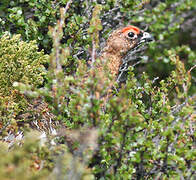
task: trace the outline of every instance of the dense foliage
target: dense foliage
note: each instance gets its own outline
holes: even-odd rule
[[[0,163],[0,178],[5,179],[127,179],[195,179],[196,164],[195,157],[195,99],[195,62],[196,56],[194,40],[196,19],[194,17],[196,2],[190,0],[176,1],[144,1],[112,0],[82,1],[58,0],[60,1],[32,0],[3,1],[0,4],[0,101],[1,105],[0,114],[0,136],[3,141],[10,132],[14,134],[23,130],[25,138],[16,143],[12,147],[8,147],[7,143],[1,142],[0,156],[3,157]],[[148,27],[148,31],[155,37],[155,41],[149,44],[144,54],[136,54],[131,66],[126,70],[127,78],[126,83],[120,84],[116,83],[113,89],[112,96],[105,105],[101,97],[105,94],[110,77],[106,68],[105,71],[106,80],[101,79],[97,70],[91,66],[90,61],[94,59],[93,52],[99,54],[110,31],[130,23],[142,28]],[[35,99],[39,98],[50,107],[49,115],[53,122],[58,122],[57,135],[46,132],[47,138],[39,140],[37,132],[29,132],[31,128],[27,126],[30,121],[36,121],[36,115],[34,119],[25,119],[20,117],[31,107],[29,101],[30,97]],[[124,62],[132,58],[129,53]],[[30,112],[36,114],[36,106]],[[45,50],[45,56],[43,51],[39,52],[38,47]],[[99,63],[98,59],[95,63]]]
[[[44,55],[44,51],[38,52],[38,47],[35,41],[28,42],[21,41],[20,35],[15,35],[11,38],[7,35],[3,35],[0,40],[0,107],[1,125],[9,126],[14,132],[17,128],[13,128],[11,124],[16,124],[16,116],[21,112],[25,112],[27,107],[28,101],[25,97],[25,95],[20,93],[14,86],[18,83],[23,83],[27,85],[30,85],[36,88],[42,85],[44,81],[44,77],[46,74],[46,70],[43,64],[49,61],[49,55]]]

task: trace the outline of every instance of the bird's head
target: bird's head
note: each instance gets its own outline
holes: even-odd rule
[[[118,29],[112,33],[109,37],[107,42],[108,52],[113,53],[118,53],[119,55],[123,55],[125,54],[132,49],[144,43],[146,43],[154,40],[153,39],[153,38],[149,33],[145,32],[134,26],[130,25],[131,26],[126,26],[128,27]]]

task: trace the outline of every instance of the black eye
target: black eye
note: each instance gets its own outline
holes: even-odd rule
[[[128,37],[132,38],[136,35],[132,32],[129,32],[128,35]]]

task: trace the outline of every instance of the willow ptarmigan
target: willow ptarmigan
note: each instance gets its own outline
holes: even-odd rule
[[[109,84],[109,89],[111,89],[113,83],[116,79],[118,74],[119,68],[122,63],[122,60],[125,55],[130,51],[144,43],[151,41],[152,41],[152,37],[149,33],[145,32],[134,26],[131,25],[123,28],[120,28],[111,33],[106,43],[106,45],[102,52],[101,56],[99,58],[102,62],[106,60],[109,73],[112,75],[112,80],[110,86]],[[34,119],[31,123],[33,124],[33,128],[36,129],[43,131],[50,131],[46,133],[52,133],[54,129],[52,125],[53,124],[52,119],[55,118],[53,114],[50,111],[47,104],[39,100],[37,100],[38,103],[29,106],[31,107],[36,114],[33,119]],[[5,137],[5,141],[13,141],[14,137],[12,133],[10,133],[10,136]],[[104,72],[103,69],[103,64],[105,63],[100,63],[97,67],[98,71],[100,72]],[[28,120],[28,114],[27,114],[23,116],[23,120],[26,117]],[[106,76],[105,76],[103,74],[103,77],[102,82]],[[31,120],[33,115],[31,113]],[[37,117],[42,117],[40,118],[35,118]],[[44,108],[44,112],[43,114],[43,110]],[[21,133],[20,136],[22,136]]]
[[[108,89],[106,94],[104,98],[103,99],[105,104],[109,97],[110,92],[113,84],[117,77],[119,71],[119,67],[120,67],[122,63],[122,59],[126,56],[127,53],[135,49],[141,45],[142,44],[144,44],[153,40],[152,36],[149,33],[145,32],[134,26],[131,25],[123,28],[120,28],[111,33],[111,34],[108,39],[100,57],[101,61],[102,61],[106,62],[109,73],[112,77],[111,81],[110,81]],[[103,66],[104,63],[101,63],[97,68],[99,72],[103,72]],[[104,73],[100,73],[103,74],[101,79],[103,82],[106,77]]]

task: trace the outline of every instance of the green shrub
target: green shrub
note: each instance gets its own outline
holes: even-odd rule
[[[173,70],[167,79],[156,82],[158,79],[150,79],[146,72],[137,77],[133,71],[135,69],[131,66],[126,85],[119,88],[117,84],[113,92],[113,96],[106,105],[105,110],[103,108],[103,101],[100,97],[105,93],[109,79],[107,75],[107,68],[105,73],[108,78],[104,83],[96,69],[92,68],[89,72],[84,62],[78,63],[78,67],[75,75],[63,76],[62,61],[68,56],[61,51],[59,38],[61,25],[58,21],[57,27],[50,29],[54,39],[54,50],[51,56],[50,76],[48,78],[49,84],[53,89],[53,94],[51,97],[55,103],[51,103],[56,112],[57,119],[65,123],[67,129],[75,129],[83,127],[96,127],[99,131],[99,139],[98,148],[87,162],[97,179],[154,179],[158,178],[167,179],[179,179],[181,178],[194,179],[194,123],[195,114],[194,107],[195,96],[190,95],[191,79],[190,70],[186,70],[184,63],[180,61],[179,55],[179,51],[172,48],[166,52]],[[92,22],[90,29],[91,29],[92,41],[98,41],[97,35],[100,27],[93,26]],[[83,140],[74,151],[74,145],[69,148],[70,152],[76,155],[79,148],[85,141]],[[93,20],[99,22],[99,17],[95,16]],[[65,139],[64,144],[70,141]],[[84,162],[85,156],[81,158]],[[88,78],[84,81],[88,73]]]
[[[4,125],[11,121],[15,124],[14,119],[19,113],[25,111],[28,103],[27,98],[23,95],[14,87],[14,83],[18,82],[19,83],[23,83],[27,85],[31,85],[31,87],[36,88],[39,86],[43,85],[44,77],[46,74],[46,68],[42,65],[48,61],[48,56],[44,55],[43,51],[38,52],[38,48],[35,41],[32,41],[28,43],[20,40],[20,35],[14,35],[11,39],[8,35],[4,35],[0,40],[0,115],[1,121]]]
[[[20,40],[20,35],[16,35],[11,38],[10,37],[5,35],[1,38],[0,43],[0,93],[4,95],[10,95],[15,88],[13,87],[13,83],[15,82],[19,82],[37,87],[41,85],[43,85],[43,78],[46,73],[46,71],[43,65],[48,61],[48,56],[44,55],[43,51],[39,52],[38,53],[38,48],[35,41],[31,41],[30,43],[26,43],[26,42]]]

